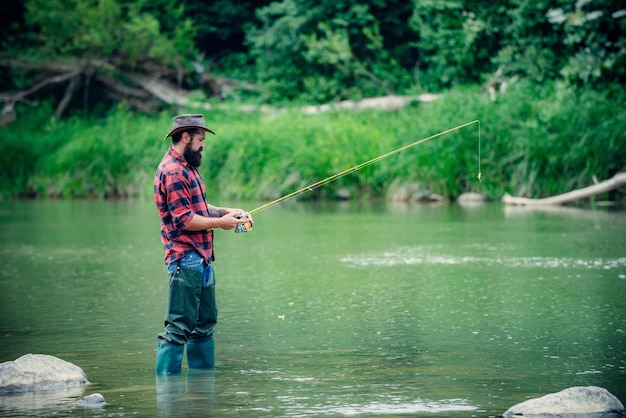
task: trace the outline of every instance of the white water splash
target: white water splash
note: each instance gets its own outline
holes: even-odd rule
[[[341,407],[335,407],[326,412],[347,416],[365,415],[412,414],[422,412],[438,413],[442,412],[465,411],[473,411],[479,408],[467,404],[465,400],[458,399],[454,399],[441,402],[425,402],[418,400],[413,402],[395,403],[372,402],[364,405],[348,405]]]
[[[479,263],[485,265],[493,265],[513,267],[565,268],[600,269],[609,270],[626,267],[626,257],[614,258],[598,258],[588,259],[564,257],[486,257],[458,256],[432,253],[420,247],[403,247],[391,252],[379,253],[375,255],[371,254],[361,254],[351,255],[341,258],[342,262],[355,266],[390,266],[423,264],[428,265],[453,265]]]

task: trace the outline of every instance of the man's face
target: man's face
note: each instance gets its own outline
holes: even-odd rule
[[[204,146],[205,134],[204,132],[195,134],[192,135],[188,133],[190,140],[186,145],[184,151],[183,156],[187,162],[189,164],[194,167],[198,167],[201,165],[202,153]]]

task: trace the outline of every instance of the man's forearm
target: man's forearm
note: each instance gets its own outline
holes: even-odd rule
[[[208,208],[209,216],[213,218],[218,218],[222,217],[228,213],[229,209],[228,208],[218,207],[210,205],[208,205]]]
[[[211,217],[207,217],[196,214],[194,214],[190,221],[187,223],[183,229],[189,231],[197,231],[222,228],[225,226],[221,218],[225,213],[216,210],[219,208],[214,208],[215,212],[214,216],[211,209],[209,209],[209,213],[213,216]]]
[[[184,230],[191,231],[197,231],[213,229],[232,229],[245,220],[253,221],[249,215],[244,216],[244,220],[241,219],[245,212],[240,209],[236,209],[220,207],[209,206],[208,211],[210,216],[208,217],[202,216],[194,213],[191,219],[183,228]]]

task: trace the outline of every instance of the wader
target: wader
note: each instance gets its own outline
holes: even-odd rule
[[[217,309],[215,293],[215,278],[211,263],[207,264],[197,252],[190,252],[181,259],[168,266],[169,282],[169,294],[165,319],[165,330],[158,335],[156,366],[156,374],[181,374],[183,353],[186,345],[188,367],[198,369],[214,369],[214,343],[213,336],[214,328],[217,322]]]

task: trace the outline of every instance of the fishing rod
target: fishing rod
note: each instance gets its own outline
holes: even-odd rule
[[[480,159],[480,120],[475,120],[440,132],[396,149],[349,168],[297,190],[260,206],[248,212],[248,214],[259,212],[274,205],[295,197],[303,193],[311,192],[315,189],[327,184],[347,175],[379,161],[422,143],[458,130],[473,124],[478,124],[478,170],[477,179],[481,182]],[[237,225],[234,232],[246,232],[252,229],[252,223],[248,221]]]

